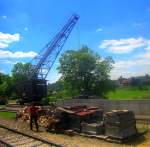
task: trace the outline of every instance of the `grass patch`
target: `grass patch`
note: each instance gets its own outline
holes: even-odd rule
[[[149,86],[144,90],[140,90],[139,88],[135,87],[131,87],[127,86],[129,87],[122,87],[115,90],[117,91],[113,92],[109,92],[107,96],[108,98],[114,100],[112,99],[116,100],[119,99],[117,100],[121,99],[125,100],[130,99],[150,99],[150,86]]]
[[[16,104],[16,99],[12,99],[14,100],[8,100],[8,103],[11,104]]]
[[[16,113],[14,112],[0,112],[0,117],[6,118],[13,119],[16,117]]]
[[[136,126],[137,127],[139,132],[147,131],[150,132],[150,124],[148,123],[149,124],[145,123],[138,123],[137,121]]]
[[[2,109],[6,107],[5,105],[0,105],[0,109]]]

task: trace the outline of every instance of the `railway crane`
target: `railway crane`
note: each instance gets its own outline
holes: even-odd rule
[[[28,78],[28,80],[23,81],[18,85],[17,90],[19,91],[18,94],[22,99],[25,102],[37,101],[41,101],[43,97],[46,97],[47,93],[47,82],[46,78],[54,63],[59,54],[63,47],[70,34],[73,29],[79,18],[80,17],[76,14],[73,14],[68,20],[67,22],[58,33],[54,36],[50,42],[46,44],[44,48],[40,51],[38,55],[34,58],[33,59],[31,63],[33,67],[31,73]]]

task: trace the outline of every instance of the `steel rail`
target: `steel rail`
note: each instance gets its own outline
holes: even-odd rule
[[[60,147],[65,147],[62,145],[57,143],[44,139],[40,137],[38,137],[34,135],[30,135],[19,131],[8,127],[4,125],[0,124],[0,128],[13,132],[15,134],[19,134],[26,137],[30,138],[34,140],[39,141],[43,143],[51,146]],[[3,144],[4,144],[9,147],[12,147],[12,145],[6,141],[5,141],[1,139],[0,138],[0,142]]]

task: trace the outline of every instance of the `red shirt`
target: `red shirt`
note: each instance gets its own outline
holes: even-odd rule
[[[29,109],[30,116],[37,116],[38,110],[39,108],[35,106],[30,106]]]

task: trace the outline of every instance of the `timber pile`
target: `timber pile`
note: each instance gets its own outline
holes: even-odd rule
[[[136,123],[135,117],[133,112],[132,111],[124,110],[113,110],[113,111],[106,113],[105,112],[104,119],[105,131],[105,135],[109,136],[110,137],[120,139],[124,139],[136,134],[137,134]]]
[[[38,114],[39,115],[38,122],[39,124],[43,126],[47,126],[49,122],[49,120],[50,120],[54,117],[51,115],[55,112],[52,112],[55,110],[41,108],[41,109]],[[16,120],[17,119],[21,121],[25,121],[29,122],[30,118],[28,110],[28,107],[23,107],[25,108],[21,108],[18,112],[17,110],[16,116]]]
[[[27,108],[28,107],[24,107],[24,108],[19,109],[16,114],[16,119],[19,119],[24,121],[28,121],[29,119],[29,114]]]

